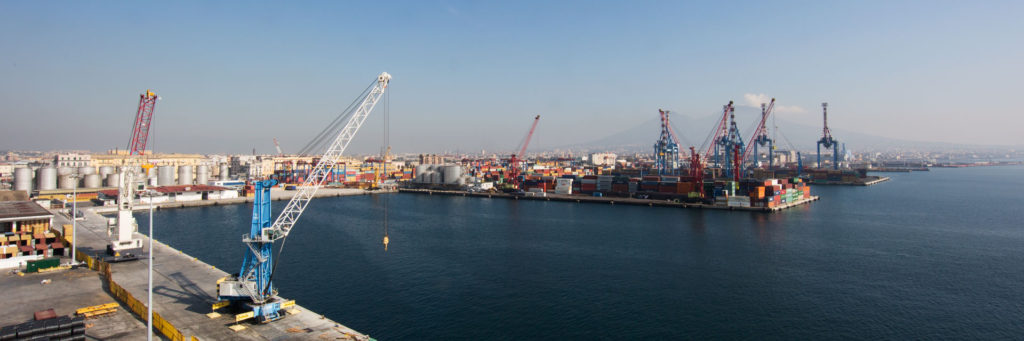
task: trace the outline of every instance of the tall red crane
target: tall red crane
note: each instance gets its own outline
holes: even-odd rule
[[[140,94],[140,99],[128,148],[128,155],[143,155],[148,139],[149,132],[156,101],[159,98],[151,90],[147,90],[145,94]]]
[[[528,133],[520,144],[518,149],[518,153],[511,155],[509,163],[509,170],[508,175],[513,185],[516,189],[520,188],[520,182],[518,178],[522,168],[519,166],[519,162],[523,160],[517,158],[524,155],[534,132],[540,117],[540,115],[536,115],[534,120]]]
[[[108,261],[112,262],[137,259],[136,255],[142,253],[142,239],[134,238],[133,233],[137,231],[137,223],[132,214],[133,202],[138,187],[135,180],[136,172],[135,167],[140,166],[143,171],[143,180],[146,172],[153,166],[147,163],[138,164],[143,161],[131,157],[135,155],[144,155],[153,115],[155,104],[159,97],[150,90],[141,95],[128,148],[128,153],[120,170],[118,180],[117,217],[115,224],[108,226],[108,235],[111,239],[107,247]]]

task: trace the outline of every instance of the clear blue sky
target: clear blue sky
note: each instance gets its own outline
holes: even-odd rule
[[[428,152],[446,149],[510,151],[526,131],[534,113],[543,115],[534,144],[549,147],[594,140],[656,117],[658,107],[693,116],[712,115],[731,99],[743,104],[759,93],[779,98],[779,116],[818,126],[821,101],[830,101],[830,122],[834,128],[904,139],[964,143],[1024,145],[1018,98],[1024,78],[1024,1],[833,2],[829,1],[698,3],[670,1],[597,2],[387,1],[383,2],[70,2],[0,1],[0,149],[89,149],[98,151],[126,145],[139,92],[151,87],[161,96],[154,124],[156,150],[179,152],[272,152],[272,137],[278,137],[286,151],[296,151],[382,71],[391,73],[392,144],[397,152]],[[354,143],[354,152],[371,152],[381,146],[380,110]],[[654,141],[657,132],[639,138]]]

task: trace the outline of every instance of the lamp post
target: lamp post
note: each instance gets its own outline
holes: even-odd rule
[[[154,204],[153,200],[154,192],[153,190],[149,190],[143,193],[149,198],[149,231],[148,274],[148,290],[147,313],[147,340],[152,341],[153,337],[153,274],[153,255],[154,251],[153,246],[153,208]]]
[[[77,188],[79,177],[76,169],[76,173],[71,176],[75,181],[73,188],[72,202],[73,204],[71,215],[72,223],[72,234],[73,232],[72,241],[71,264],[76,266],[77,262],[76,256],[77,246]]]

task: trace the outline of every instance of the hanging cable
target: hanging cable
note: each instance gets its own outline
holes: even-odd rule
[[[385,179],[388,179],[388,174],[390,154],[390,138],[389,134],[390,118],[390,93],[394,91],[393,89],[385,94],[384,113],[383,143],[385,148],[385,153],[383,159]],[[386,253],[389,242],[388,225],[388,211],[390,194],[384,194],[383,206],[383,230],[384,234],[382,242]]]
[[[349,117],[354,113],[356,106],[358,106],[361,98],[364,98],[368,92],[370,92],[376,84],[376,80],[366,87],[362,92],[355,100],[320,132],[312,139],[299,151],[299,155],[307,155],[322,148],[328,142],[330,137],[335,136],[337,131],[346,120],[345,119]]]

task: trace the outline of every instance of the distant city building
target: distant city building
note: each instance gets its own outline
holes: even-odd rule
[[[67,153],[69,154],[57,154],[55,157],[54,165],[58,167],[86,167],[91,166],[91,156],[87,154]]]
[[[419,164],[445,164],[445,160],[443,156],[438,155],[434,154],[419,154]]]

